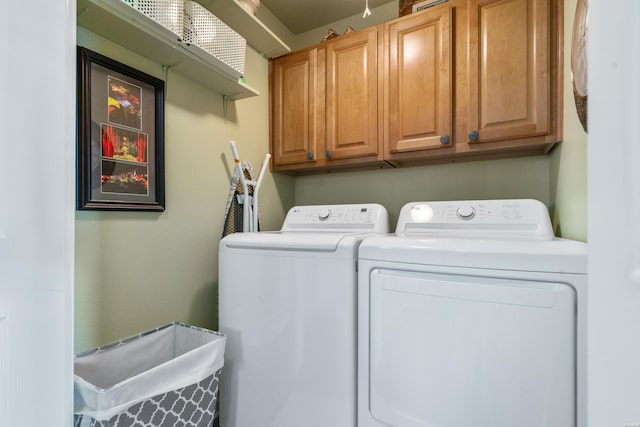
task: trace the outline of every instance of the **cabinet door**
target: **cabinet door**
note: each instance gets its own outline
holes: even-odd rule
[[[377,26],[335,40],[326,46],[326,156],[328,161],[347,158],[378,155],[378,127],[380,122],[378,116],[380,110],[378,106],[381,83],[378,70],[379,40]]]
[[[468,66],[469,88],[469,102],[468,139],[470,143],[543,136],[552,132],[551,99],[552,69],[551,0],[469,0],[469,59]]]
[[[271,141],[274,166],[302,163],[313,163],[317,160],[319,115],[321,107],[320,102],[324,85],[318,77],[318,50],[314,49],[294,53],[274,60],[271,66],[271,124],[272,130]]]
[[[387,51],[388,71],[385,83],[388,94],[388,115],[386,119],[385,145],[388,157],[393,158],[395,153],[445,147],[451,147],[452,117],[451,42],[452,37],[451,20],[451,9],[449,4],[419,13],[407,19],[394,21],[386,26],[388,37]]]

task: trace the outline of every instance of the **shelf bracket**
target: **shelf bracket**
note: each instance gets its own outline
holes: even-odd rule
[[[174,67],[171,65],[162,65],[162,77],[165,83],[165,92],[168,93],[168,75],[170,68]]]
[[[230,99],[228,95],[222,95],[222,96],[223,115],[225,122],[227,122],[228,116],[228,104]]]

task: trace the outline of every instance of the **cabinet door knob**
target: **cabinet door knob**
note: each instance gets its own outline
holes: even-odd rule
[[[308,160],[312,160],[313,158],[313,153],[309,151],[306,156]]]
[[[330,150],[326,150],[325,154],[326,158],[331,158],[332,156],[332,151]]]
[[[468,139],[471,141],[476,141],[479,139],[479,135],[478,131],[477,131],[473,130],[475,131],[470,132],[468,136]]]
[[[442,135],[440,138],[440,143],[444,145],[449,143],[450,141],[450,136],[448,135]]]

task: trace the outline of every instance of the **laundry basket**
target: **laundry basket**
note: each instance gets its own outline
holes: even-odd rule
[[[76,355],[74,362],[74,427],[171,427],[175,426],[210,427],[214,421],[220,371],[223,367],[226,336],[220,333],[176,322],[115,343]]]
[[[182,40],[183,34],[184,8],[184,0],[121,0],[125,3],[128,4],[157,23],[168,29],[176,35],[178,40]]]
[[[231,77],[237,79],[244,75],[246,48],[246,40],[203,6],[196,2],[189,0],[184,1],[184,29],[183,38],[185,43],[197,46],[203,50],[211,57],[210,61],[214,59],[219,62],[219,69]]]

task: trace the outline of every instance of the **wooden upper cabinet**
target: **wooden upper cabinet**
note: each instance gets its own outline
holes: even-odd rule
[[[563,32],[563,0],[450,0],[445,3],[372,27],[333,39],[270,61],[272,169],[291,173],[367,167],[382,167],[543,154],[562,138]]]
[[[381,155],[379,148],[379,127],[381,123],[381,109],[379,105],[382,82],[379,67],[381,37],[378,33],[378,27],[374,27],[332,40],[326,44],[326,116],[325,155],[327,162],[350,158],[364,158]]]
[[[453,147],[452,124],[452,42],[451,7],[446,4],[384,25],[387,39],[385,55],[386,69],[385,91],[388,95],[388,100],[384,107],[387,112],[385,134],[385,158],[390,159],[415,156],[415,151]],[[402,152],[410,155],[401,156]]]
[[[468,134],[460,136],[471,144],[505,140],[510,140],[524,144],[553,142],[560,140],[553,134],[556,130],[554,95],[554,50],[554,44],[557,40],[552,31],[552,0],[468,0],[468,81],[469,113],[467,125]],[[535,138],[532,142],[525,138]]]
[[[290,54],[276,59],[270,63],[271,79],[270,83],[271,113],[271,148],[274,166],[293,164],[312,164],[317,161],[319,144],[318,128],[322,107],[322,93],[324,82],[320,80],[318,70],[318,49],[314,48]]]

